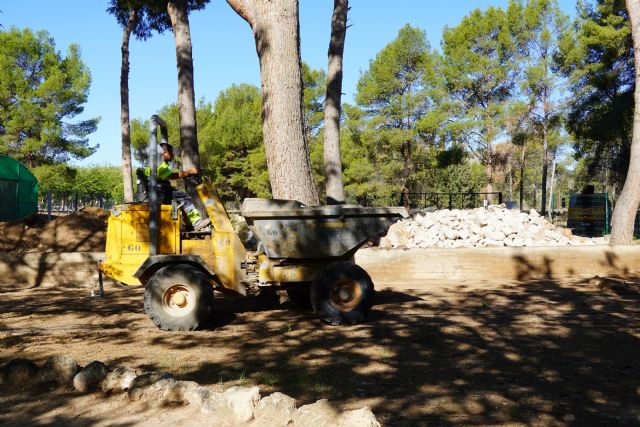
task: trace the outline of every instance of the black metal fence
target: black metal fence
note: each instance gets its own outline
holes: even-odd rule
[[[450,209],[471,209],[492,204],[503,204],[503,196],[502,192],[479,192],[477,193],[471,192],[469,193],[401,193],[399,204],[409,208],[430,208],[441,209],[445,208]]]
[[[110,209],[117,204],[123,203],[123,201],[101,193],[82,194],[77,192],[55,193],[48,191],[45,196],[39,198],[38,209],[39,213],[47,214],[49,217],[53,214],[68,214],[77,211],[86,207],[99,207],[105,209]]]

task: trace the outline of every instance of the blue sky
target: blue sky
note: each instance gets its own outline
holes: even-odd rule
[[[75,164],[120,164],[119,85],[122,31],[113,16],[106,13],[107,0],[0,0],[0,23],[5,27],[46,29],[55,40],[58,49],[64,53],[71,42],[80,45],[83,59],[92,73],[92,86],[83,117],[102,117],[97,132],[91,135],[90,143],[101,145],[95,154]],[[343,101],[352,101],[358,77],[378,51],[395,38],[399,29],[407,23],[425,30],[431,46],[439,48],[442,31],[445,26],[454,26],[473,9],[483,9],[491,5],[505,7],[509,0],[350,0],[349,24],[344,54]],[[248,25],[232,11],[224,0],[212,0],[204,11],[194,12],[190,17],[194,63],[196,98],[213,102],[220,91],[236,83],[260,84],[259,68],[252,34]],[[168,32],[143,42],[132,38],[130,49],[130,111],[132,117],[149,117],[165,105],[177,101],[177,83],[173,35]],[[300,0],[300,15],[302,59],[313,68],[326,68],[330,23],[333,0]],[[566,14],[575,15],[575,0],[558,0]]]

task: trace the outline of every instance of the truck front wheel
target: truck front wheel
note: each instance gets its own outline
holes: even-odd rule
[[[195,267],[184,264],[172,264],[162,268],[152,275],[147,283],[144,294],[144,303],[145,311],[156,326],[163,330],[176,331],[187,331],[194,330],[202,326],[210,316],[213,297],[213,289],[205,274]]]
[[[311,287],[311,302],[314,310],[322,320],[332,325],[349,324],[356,324],[362,322],[372,307],[375,293],[373,282],[364,269],[351,262],[340,261],[326,265],[318,274]]]

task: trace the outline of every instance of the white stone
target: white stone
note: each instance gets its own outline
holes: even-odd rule
[[[569,230],[554,226],[534,210],[529,213],[510,210],[494,204],[487,209],[481,208],[470,210],[443,210],[432,213],[416,214],[413,218],[400,221],[389,229],[389,233],[380,240],[380,247],[418,247],[422,248],[435,247],[451,248],[455,247],[492,246],[572,245],[581,244],[605,244],[603,239],[598,240],[581,238],[577,241]]]
[[[276,392],[261,399],[256,406],[254,411],[255,419],[252,423],[252,427],[262,426],[266,427],[283,426],[289,425],[292,421],[292,416],[296,409],[295,399],[280,392]]]
[[[294,426],[315,427],[328,427],[336,425],[337,412],[329,403],[325,398],[312,404],[302,406],[295,411],[292,417]]]
[[[124,391],[128,391],[134,379],[138,376],[135,370],[124,367],[120,367],[108,373],[107,375],[101,384],[101,388],[104,393],[108,393]]]
[[[445,229],[443,232],[444,236],[449,240],[456,240],[459,236],[459,232],[458,234],[457,230],[449,228],[450,229]]]
[[[463,240],[468,240],[470,236],[470,233],[468,229],[467,228],[463,228],[458,231],[458,237]]]
[[[247,422],[253,418],[256,405],[260,399],[260,390],[258,386],[246,387],[236,386],[228,389],[223,392],[223,397],[238,423],[243,423]]]
[[[369,407],[366,407],[355,410],[344,412],[337,417],[336,424],[337,427],[379,427],[382,425],[377,421],[375,416]]]
[[[502,241],[506,238],[505,233],[504,233],[500,230],[493,229],[486,234],[486,238],[489,240],[498,241]]]

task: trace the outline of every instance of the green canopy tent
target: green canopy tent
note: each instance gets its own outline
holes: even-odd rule
[[[38,184],[37,180],[31,172],[23,164],[12,158],[0,155],[0,221],[14,220],[22,218],[30,214],[37,213],[38,193]]]

